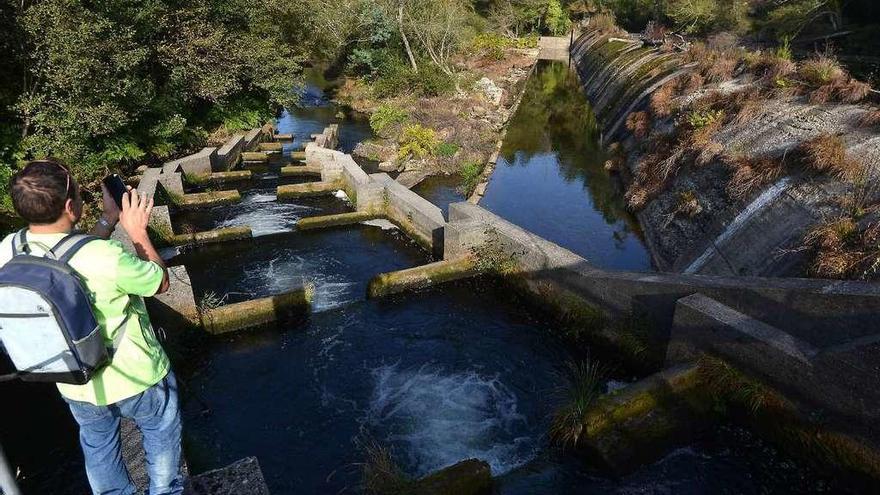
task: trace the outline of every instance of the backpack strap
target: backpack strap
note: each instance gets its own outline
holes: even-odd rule
[[[21,254],[30,254],[31,250],[28,244],[27,239],[27,228],[23,228],[13,236],[11,246],[12,244],[13,257],[17,256]]]
[[[83,247],[90,242],[99,239],[99,237],[82,234],[83,233],[73,232],[65,237],[56,244],[50,251],[56,260],[63,263],[69,263],[70,259]]]

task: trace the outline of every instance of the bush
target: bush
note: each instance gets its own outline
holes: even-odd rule
[[[436,150],[436,155],[443,157],[452,157],[460,150],[460,146],[454,143],[448,142],[444,142],[439,145]]]
[[[723,119],[724,115],[723,110],[717,110],[708,109],[704,110],[694,110],[688,113],[686,117],[687,123],[692,129],[697,130],[707,127]]]
[[[389,104],[382,104],[375,112],[371,114],[369,121],[372,129],[378,136],[386,136],[386,133],[396,127],[403,124],[407,121],[409,116],[404,110]]]
[[[450,93],[455,89],[455,81],[453,77],[445,73],[434,65],[430,63],[422,63],[417,72],[401,60],[397,59],[383,64],[373,85],[374,96],[381,98],[397,96],[403,94],[412,94],[429,97],[440,96]]]
[[[419,124],[415,124],[405,127],[399,141],[400,145],[398,155],[400,159],[412,158],[421,159],[434,156],[440,143],[439,139],[433,129],[427,128]]]

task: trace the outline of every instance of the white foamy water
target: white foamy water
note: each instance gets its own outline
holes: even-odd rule
[[[356,283],[345,278],[344,275],[323,273],[323,268],[329,263],[335,263],[333,259],[311,259],[296,255],[286,255],[271,260],[268,264],[251,269],[246,272],[246,286],[254,288],[254,291],[263,294],[280,294],[304,286],[307,282],[311,282],[315,289],[312,305],[313,311],[318,312],[339,307],[360,298],[355,293]]]
[[[526,424],[525,417],[517,412],[517,396],[496,377],[483,376],[474,371],[447,374],[443,369],[427,365],[420,368],[400,370],[397,365],[381,366],[374,370],[375,385],[366,422],[374,428],[387,432],[384,440],[404,447],[402,451],[409,457],[409,466],[414,466],[419,476],[470,458],[483,459],[491,465],[493,475],[501,475],[531,460],[537,454],[536,439],[518,434]]]
[[[238,207],[234,209],[232,214],[218,223],[217,228],[223,228],[237,226],[250,226],[255,237],[290,231],[300,218],[316,214],[320,210],[313,207],[288,203],[278,203],[276,193],[257,193],[246,196]]]

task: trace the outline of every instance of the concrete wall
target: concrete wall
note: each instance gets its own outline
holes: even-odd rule
[[[703,351],[720,356],[747,373],[772,383],[788,396],[834,415],[837,426],[860,430],[870,441],[880,445],[880,434],[871,428],[880,417],[880,344],[880,284],[851,281],[733,277],[655,273],[612,272],[596,268],[577,255],[516,226],[479,207],[468,203],[450,204],[448,224],[445,231],[445,258],[450,259],[470,254],[489,241],[518,261],[526,287],[549,303],[553,298],[574,298],[613,317],[636,316],[647,319],[650,336],[670,362],[689,361]]]
[[[370,178],[383,187],[385,198],[385,213],[388,219],[398,225],[411,237],[438,257],[443,257],[443,236],[446,223],[441,209],[396,181],[385,173],[371,174]]]
[[[257,148],[258,144],[269,138],[263,134],[263,128],[256,128],[251,130],[247,133],[244,136],[243,150],[247,151],[251,151]]]
[[[170,172],[174,172],[182,170],[184,174],[199,176],[205,176],[210,174],[217,159],[217,148],[213,147],[206,147],[197,153],[166,163],[163,169]]]
[[[234,167],[238,162],[245,143],[244,135],[238,134],[231,138],[218,150],[216,163],[214,165],[214,170],[219,171],[227,171]]]
[[[569,61],[570,37],[541,37],[538,44],[539,50],[539,59],[543,60],[564,61]]]

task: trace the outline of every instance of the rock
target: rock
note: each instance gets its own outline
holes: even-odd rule
[[[475,84],[475,89],[483,93],[489,102],[496,106],[496,107],[500,105],[504,95],[504,90],[499,88],[490,78],[484,77]]]
[[[392,172],[397,171],[398,165],[393,161],[387,161],[381,162],[378,166],[378,170],[382,172]]]
[[[387,162],[394,161],[397,155],[397,148],[393,145],[386,145],[371,141],[359,142],[352,153],[352,155],[374,161],[383,162]]]
[[[341,112],[337,112],[337,115],[336,113],[335,118],[340,119],[340,120],[345,118],[345,116],[344,112],[340,111]]]
[[[192,478],[189,482],[190,486],[187,492],[193,495],[268,495],[269,491],[256,458],[248,457],[224,468],[207,472]]]
[[[414,488],[413,493],[419,495],[477,495],[490,493],[492,486],[491,468],[486,462],[475,459],[468,459],[429,475],[419,480]]]

